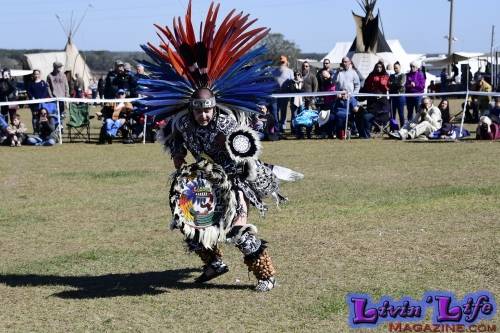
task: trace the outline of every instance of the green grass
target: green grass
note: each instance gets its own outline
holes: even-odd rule
[[[348,332],[346,297],[349,292],[370,293],[374,299],[386,295],[396,298],[406,295],[419,299],[426,290],[449,290],[460,296],[483,288],[500,296],[499,259],[500,201],[499,144],[495,142],[431,143],[405,143],[379,139],[368,141],[354,140],[350,142],[318,140],[265,143],[263,160],[293,168],[306,174],[301,182],[283,184],[282,189],[291,201],[278,210],[272,207],[264,220],[253,210],[250,217],[270,246],[270,252],[277,267],[279,286],[269,294],[254,293],[239,252],[230,245],[224,245],[225,259],[232,269],[229,273],[203,286],[193,285],[193,279],[199,274],[200,262],[195,256],[186,254],[180,233],[168,231],[170,215],[167,203],[168,177],[173,170],[171,162],[158,145],[106,145],[66,144],[49,148],[42,147],[0,148],[0,296],[2,304],[0,331],[27,332],[139,331],[218,332]],[[381,326],[373,332],[387,332],[387,326]]]

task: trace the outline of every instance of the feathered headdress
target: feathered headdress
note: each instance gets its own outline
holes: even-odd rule
[[[211,2],[204,25],[201,21],[197,41],[191,18],[191,1],[189,1],[185,18],[184,25],[180,17],[173,19],[173,29],[156,25],[161,42],[158,48],[150,43],[141,46],[154,62],[143,62],[146,69],[151,72],[152,79],[140,80],[141,89],[140,93],[146,97],[140,101],[150,115],[159,115],[170,117],[187,108],[193,93],[199,88],[209,88],[214,94],[217,101],[217,106],[223,109],[235,111],[258,112],[257,103],[267,98],[276,87],[267,61],[260,59],[265,51],[264,47],[252,48],[267,35],[269,29],[263,28],[248,29],[257,19],[249,20],[249,15],[241,12],[237,15],[233,9],[226,17],[217,29],[216,23],[220,5]]]

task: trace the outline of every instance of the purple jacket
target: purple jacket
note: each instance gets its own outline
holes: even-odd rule
[[[411,71],[406,74],[406,78],[405,89],[406,93],[423,93],[425,88],[425,79],[422,72],[419,70],[415,71],[417,72],[411,72]],[[411,87],[411,82],[415,82],[415,87]]]

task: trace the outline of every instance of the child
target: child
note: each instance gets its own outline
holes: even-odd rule
[[[308,139],[311,139],[311,133],[314,125],[316,125],[318,121],[318,112],[314,109],[314,105],[311,99],[305,99],[305,104],[299,108],[299,113],[292,121],[297,139],[303,139],[304,136],[302,131],[302,127],[306,127],[306,135]]]
[[[17,146],[21,146],[21,144],[25,137],[26,128],[24,124],[21,122],[21,118],[19,114],[15,114],[14,121],[13,119],[13,124],[9,126],[7,130],[8,132],[12,147]]]

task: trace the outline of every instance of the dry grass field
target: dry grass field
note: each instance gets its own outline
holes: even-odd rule
[[[251,210],[250,220],[259,227],[262,237],[269,241],[271,254],[278,270],[278,287],[268,294],[252,292],[253,276],[249,279],[239,251],[228,244],[223,248],[231,272],[202,286],[192,283],[201,266],[198,257],[186,254],[180,233],[169,231],[170,214],[167,204],[168,177],[173,170],[172,164],[157,144],[114,145],[66,144],[50,147],[0,147],[0,297],[2,304],[0,331],[13,332],[308,332],[348,332],[346,296],[349,292],[369,293],[376,299],[383,295],[398,298],[405,295],[420,299],[426,290],[448,290],[459,296],[479,290],[488,290],[498,297],[500,293],[500,146],[499,142],[415,143],[376,139],[345,142],[329,140],[288,140],[264,144],[263,160],[295,169],[306,175],[301,182],[283,184],[282,189],[291,201],[280,210],[272,208],[264,220]],[[388,332],[384,324],[372,332]],[[498,314],[493,323],[500,327]]]

